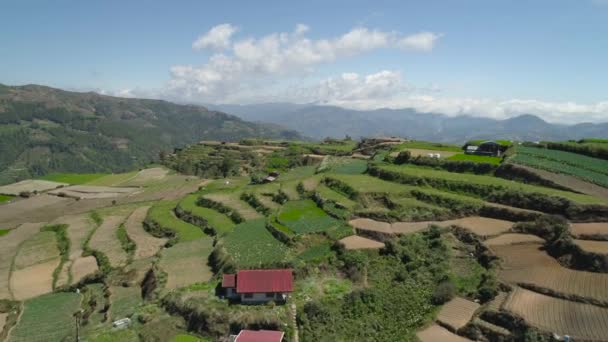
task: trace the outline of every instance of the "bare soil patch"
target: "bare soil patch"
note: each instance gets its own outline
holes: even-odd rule
[[[72,215],[60,217],[52,223],[54,224],[64,224],[68,225],[67,234],[70,241],[70,246],[69,259],[64,265],[57,282],[56,286],[68,285],[71,273],[72,282],[77,282],[85,276],[98,270],[96,261],[94,257],[82,257],[83,249],[83,245],[90,232],[95,229],[95,225],[87,214],[80,215]],[[76,276],[74,273],[74,266],[78,267]]]
[[[15,271],[11,275],[10,284],[14,299],[19,300],[23,300],[35,297],[43,294],[52,292],[53,278],[52,276],[54,271],[58,266],[60,262],[59,258],[52,260]]]
[[[604,239],[608,239],[608,222],[598,222],[596,223],[572,223],[570,227],[571,232],[574,236],[579,238],[596,237],[604,237]]]
[[[122,248],[116,232],[120,225],[124,222],[125,218],[124,216],[108,216],[103,218],[103,222],[94,233],[89,243],[90,247],[103,253],[107,256],[112,266],[121,266],[125,264],[128,258],[128,256]]]
[[[469,230],[475,234],[484,237],[495,236],[509,231],[512,227],[514,223],[510,221],[481,217],[468,217],[466,218],[444,221],[437,224],[445,226],[450,225],[457,225]]]
[[[587,252],[599,254],[608,254],[608,241],[604,241],[582,240],[574,240],[575,244],[577,245],[583,250]]]
[[[384,248],[385,244],[380,242],[355,235],[353,235],[342,239],[338,242],[343,245],[347,250],[370,249],[377,249]]]
[[[421,331],[419,331],[416,335],[421,342],[466,342],[471,340],[465,338],[458,335],[454,334],[448,330],[436,324],[434,324]]]
[[[246,220],[251,220],[261,218],[261,215],[253,208],[245,202],[239,199],[239,193],[216,193],[203,196],[215,201],[219,202],[237,211]]]
[[[8,318],[8,313],[0,313],[0,332],[2,332],[4,328],[6,322],[7,316]]]
[[[27,268],[34,265],[47,262],[59,258],[60,254],[56,241],[55,233],[51,231],[44,231],[37,233],[29,239],[22,243],[16,256],[13,263],[14,269],[18,270]]]
[[[160,181],[164,179],[168,174],[170,170],[160,167],[156,167],[154,168],[150,168],[139,171],[134,177],[124,182],[120,183],[121,186],[144,186],[152,182]]]
[[[13,230],[11,233],[0,237],[0,299],[11,299],[11,295],[9,285],[9,281],[11,274],[11,269],[13,260],[18,251],[20,244],[34,236],[40,229],[43,225],[43,223],[26,223]]]
[[[117,187],[95,186],[76,185],[63,188],[57,190],[49,191],[49,194],[60,196],[64,196],[81,199],[93,199],[114,198],[128,195],[140,190],[133,187]]]
[[[560,265],[556,260],[540,249],[541,244],[520,244],[518,245],[498,245],[489,247],[502,261],[498,276],[501,280],[511,284],[528,284],[568,297],[583,299],[590,302],[608,303],[608,274],[588,272],[568,269]]]
[[[593,305],[574,302],[556,298],[519,288],[515,288],[504,305],[504,309],[509,311],[521,317],[529,324],[535,327],[548,332],[554,332],[561,335],[570,335],[573,340],[593,340],[597,341],[604,340],[608,334],[608,309],[599,307]]]
[[[70,184],[49,181],[43,180],[25,180],[16,183],[2,186],[0,186],[0,194],[4,194],[17,196],[22,192],[35,192],[33,191],[41,192],[69,185]]]
[[[486,307],[487,310],[498,311],[501,309],[509,294],[509,293],[501,291],[496,295],[496,297],[489,302]]]
[[[89,256],[85,257],[80,257],[75,260],[71,263],[71,267],[70,269],[72,276],[72,283],[76,283],[86,276],[95,272],[98,270],[97,262],[94,256]]]
[[[161,259],[159,265],[161,269],[167,273],[168,277],[166,285],[167,290],[175,289],[197,283],[208,281],[214,275],[207,263],[208,257],[212,249],[212,241],[209,237],[187,242],[179,243],[170,248],[162,250]]]
[[[70,281],[69,276],[70,278],[70,269],[72,262],[70,259],[63,264],[62,268],[59,273],[56,284],[57,287],[67,285],[69,285]]]
[[[125,227],[128,235],[136,244],[136,249],[134,259],[141,259],[150,257],[156,254],[161,247],[167,242],[167,239],[158,238],[154,237],[144,230],[143,223],[145,219],[148,211],[150,207],[140,207],[133,211],[125,223]]]
[[[394,234],[390,223],[378,221],[370,219],[364,218],[359,218],[349,221],[349,224],[356,229],[371,231],[390,234]]]
[[[528,234],[510,233],[506,233],[490,239],[484,241],[485,246],[508,245],[530,243],[542,244],[544,241],[543,239],[535,235]]]
[[[8,203],[0,206],[0,218],[3,228],[11,227],[20,224],[28,222],[49,222],[61,215],[61,209],[66,207],[69,204],[75,202],[75,199],[63,198],[46,194],[42,194],[25,199]]]
[[[465,326],[469,322],[480,305],[474,302],[459,297],[455,297],[443,306],[437,317],[438,321],[447,326],[450,327],[456,331]]]

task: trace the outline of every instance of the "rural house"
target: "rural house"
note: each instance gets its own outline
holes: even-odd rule
[[[241,330],[238,335],[234,336],[232,341],[237,342],[281,342],[283,339],[284,333],[280,331],[266,330],[261,330],[257,331],[251,330]]]
[[[471,154],[487,156],[495,156],[500,157],[506,148],[506,147],[496,142],[492,141],[485,141],[478,146],[468,145],[465,148],[465,154]]]
[[[267,183],[273,182],[274,181],[278,178],[280,174],[277,172],[270,172],[267,177],[264,178],[264,182]]]
[[[242,270],[235,274],[224,274],[221,286],[225,296],[230,299],[240,299],[241,303],[248,304],[252,304],[263,303],[271,301],[286,302],[289,293],[293,292],[293,278],[291,269],[272,269],[270,270]]]

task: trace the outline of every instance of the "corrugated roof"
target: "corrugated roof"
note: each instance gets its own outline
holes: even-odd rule
[[[234,342],[281,342],[283,337],[284,333],[280,331],[262,330],[258,331],[246,330],[241,330]]]
[[[237,277],[237,293],[254,293],[277,292],[293,292],[293,278],[291,269],[273,269],[271,270],[243,270],[238,272]]]
[[[234,274],[224,274],[222,280],[222,287],[227,288],[229,287],[232,288],[236,287],[236,275]]]

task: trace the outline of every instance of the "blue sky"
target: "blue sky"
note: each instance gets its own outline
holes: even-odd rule
[[[75,90],[96,90],[110,94],[166,98],[171,100],[203,103],[284,101],[326,103],[355,108],[412,107],[425,111],[504,117],[530,112],[554,122],[608,121],[608,0],[553,0],[337,1],[61,1],[1,0],[0,5],[0,43],[1,49],[0,82],[13,85],[35,83]],[[232,33],[219,44],[212,28],[219,26]],[[207,41],[198,48],[193,47],[198,38]]]

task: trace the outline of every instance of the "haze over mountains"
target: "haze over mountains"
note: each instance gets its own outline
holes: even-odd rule
[[[245,120],[273,123],[298,131],[304,135],[319,139],[327,137],[342,137],[349,135],[354,138],[369,136],[388,135],[402,136],[415,139],[460,143],[470,139],[502,139],[535,141],[540,140],[558,140],[579,139],[587,137],[608,137],[608,123],[597,124],[583,123],[573,125],[551,124],[533,115],[522,115],[504,120],[467,116],[458,116],[454,117],[435,113],[419,113],[412,109],[382,109],[361,111],[332,106],[291,104],[287,103],[269,103],[267,104],[239,105],[209,105],[207,107],[236,115]]]

